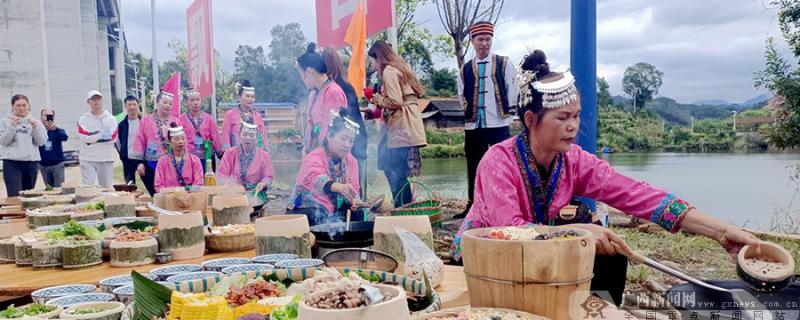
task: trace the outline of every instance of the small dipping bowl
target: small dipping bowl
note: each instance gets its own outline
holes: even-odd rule
[[[165,264],[171,262],[172,258],[172,254],[169,252],[157,252],[155,256],[156,263],[161,264]]]
[[[773,292],[781,290],[787,287],[794,279],[795,262],[789,251],[779,245],[769,242],[761,242],[760,247],[760,253],[756,253],[755,248],[748,245],[743,247],[740,251],[737,257],[737,274],[742,281],[751,289],[761,292]],[[763,263],[752,263],[753,259],[773,263],[770,268]]]

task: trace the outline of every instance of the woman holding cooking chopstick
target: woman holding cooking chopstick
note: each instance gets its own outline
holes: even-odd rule
[[[325,138],[321,146],[313,150],[304,157],[293,194],[289,201],[289,209],[286,213],[307,215],[310,225],[323,224],[333,222],[345,222],[347,211],[358,206],[361,202],[359,196],[360,191],[358,163],[355,157],[350,153],[360,127],[356,122],[348,118],[346,109],[342,109],[337,113],[332,115],[332,119]],[[351,220],[360,221],[364,218],[362,213],[354,211]]]

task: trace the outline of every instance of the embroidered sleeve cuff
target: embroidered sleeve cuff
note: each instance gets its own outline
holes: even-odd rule
[[[457,261],[461,259],[461,240],[463,233],[471,229],[481,228],[485,226],[478,221],[470,220],[465,220],[462,224],[459,231],[455,237],[450,249],[451,256]]]
[[[659,225],[672,233],[679,231],[681,223],[686,214],[694,208],[689,203],[682,199],[676,197],[670,192],[662,201],[653,213],[651,217],[651,221]]]
[[[318,191],[318,192],[322,193],[326,192],[325,189],[326,185],[331,181],[329,177],[323,175],[318,178],[316,183],[316,187]]]
[[[324,192],[327,193],[333,193],[332,189],[331,191],[332,184],[335,182],[331,181],[327,181],[329,182],[326,182],[323,188]]]

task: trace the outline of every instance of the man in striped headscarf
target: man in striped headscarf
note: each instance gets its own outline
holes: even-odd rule
[[[473,202],[475,180],[478,164],[490,146],[510,138],[509,126],[513,121],[513,115],[516,110],[517,94],[517,87],[514,83],[515,68],[509,58],[491,53],[494,30],[494,25],[490,22],[481,21],[474,24],[470,27],[470,34],[471,42],[476,56],[461,67],[458,88],[459,98],[465,110],[465,153],[467,158],[468,174],[468,191],[469,201],[465,212],[455,218],[463,218],[469,210]]]

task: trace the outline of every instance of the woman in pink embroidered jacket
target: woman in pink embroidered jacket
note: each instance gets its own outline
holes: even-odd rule
[[[154,185],[156,166],[162,156],[169,154],[170,144],[166,134],[172,123],[179,124],[181,119],[172,115],[171,111],[172,107],[173,96],[170,92],[161,91],[156,98],[157,104],[155,113],[146,116],[142,118],[134,143],[133,149],[134,153],[128,157],[144,161],[137,168],[137,172],[142,178],[143,183],[152,196],[156,191]]]
[[[252,108],[256,98],[255,93],[255,88],[251,86],[249,80],[243,80],[238,88],[239,106],[227,111],[224,116],[221,140],[223,150],[227,150],[238,145],[238,138],[242,121],[254,124],[258,127],[258,131],[257,146],[267,151],[269,150],[269,141],[267,128],[259,112]]]
[[[605,288],[620,298],[624,287],[627,261],[623,259],[621,264],[600,262],[604,257],[628,254],[630,249],[619,236],[597,224],[588,216],[560,216],[560,210],[576,196],[595,199],[637,217],[649,220],[673,233],[682,230],[706,236],[719,241],[729,253],[734,254],[746,244],[758,245],[759,240],[747,232],[701,212],[682,199],[670,193],[620,174],[608,164],[573,143],[580,124],[580,102],[573,75],[550,72],[544,53],[538,50],[524,59],[517,77],[517,83],[520,87],[519,110],[525,129],[522,133],[490,148],[478,166],[474,203],[456,236],[451,253],[456,260],[460,259],[461,234],[468,229],[486,227],[519,226],[533,224],[560,225],[567,224],[590,231],[597,239],[597,256],[595,266],[603,266],[603,278],[609,278],[610,268],[621,272],[621,287]],[[592,284],[604,282],[596,277]]]
[[[200,159],[204,172],[206,172],[206,161],[221,153],[221,148],[218,128],[215,120],[209,113],[202,111],[202,100],[199,92],[193,89],[189,89],[186,95],[187,112],[181,116],[181,123],[186,134],[187,146],[187,151]]]
[[[250,196],[257,213],[260,211],[261,207],[266,200],[266,194],[273,180],[274,172],[270,155],[264,150],[257,147],[257,126],[247,123],[242,123],[241,128],[239,145],[226,151],[222,159],[217,172],[219,182],[223,185],[239,185],[243,186]]]
[[[289,201],[288,213],[308,215],[310,225],[323,224],[333,222],[344,221],[347,210],[360,203],[359,195],[360,189],[358,174],[358,163],[355,157],[350,152],[359,128],[358,124],[346,117],[346,109],[342,109],[338,116],[334,117],[326,138],[321,146],[309,153],[304,157],[293,194]],[[352,212],[351,221],[360,221],[364,219],[363,212]]]
[[[347,106],[347,100],[342,88],[327,75],[327,67],[321,55],[316,52],[316,45],[310,42],[306,53],[297,58],[297,67],[302,79],[306,86],[310,91],[308,99],[308,115],[306,127],[304,134],[304,154],[307,154],[321,145],[321,141],[327,136],[327,132],[331,121],[331,112],[336,112],[340,109]]]
[[[160,192],[163,188],[183,187],[187,189],[193,186],[204,186],[204,178],[200,159],[196,156],[188,152],[186,135],[183,127],[174,124],[168,130],[167,137],[170,141],[171,149],[169,153],[162,156],[157,162],[154,185],[156,192]]]

